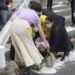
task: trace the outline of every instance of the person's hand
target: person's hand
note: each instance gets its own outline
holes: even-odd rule
[[[45,41],[44,41],[47,49],[50,49],[50,46],[47,40]]]
[[[42,41],[40,44],[41,47],[45,49],[46,49],[46,46],[44,42]]]

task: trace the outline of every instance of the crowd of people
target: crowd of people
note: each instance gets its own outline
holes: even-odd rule
[[[48,9],[42,9],[41,5],[39,5],[41,4],[35,1],[30,1],[29,8],[18,11],[15,14],[12,18],[13,20],[13,22],[11,26],[11,33],[10,33],[11,35],[12,45],[15,49],[15,51],[16,51],[21,62],[22,64],[23,62],[26,67],[27,67],[35,65],[40,65],[44,59],[45,56],[44,56],[47,50],[48,49],[52,52],[53,52],[56,58],[60,57],[62,62],[63,59],[64,61],[65,56],[68,56],[70,51],[72,50],[72,44],[69,36],[66,30],[65,25],[65,21],[64,17],[63,17],[59,15],[58,15],[52,11],[51,11]],[[12,55],[12,51],[13,51],[11,48],[11,54],[9,55]],[[40,51],[42,50],[40,49],[43,49],[44,53]],[[38,48],[37,45],[36,47],[37,43],[39,43]],[[39,39],[38,41],[36,40]],[[17,27],[17,31],[16,29]],[[45,49],[46,51],[44,51]],[[13,53],[15,53],[14,51]],[[42,55],[43,53],[44,55]]]
[[[60,61],[62,61],[66,58],[65,57],[69,55],[69,53],[73,48],[73,47],[70,36],[68,34],[65,27],[65,18],[63,16],[59,15],[58,15],[52,11],[52,0],[46,0],[48,1],[47,5],[47,9],[42,8],[41,4],[35,1],[30,1],[29,6],[29,8],[25,8],[21,10],[17,10],[15,14],[12,16],[11,20],[12,22],[10,30],[11,45],[10,54],[10,60],[14,61],[15,57],[15,54],[17,54],[19,61],[21,64],[22,65],[26,67],[33,68],[36,66],[40,69],[39,66],[40,65],[44,62],[43,61],[47,55],[47,53],[48,51],[52,53],[53,53],[54,56],[57,60],[57,58],[61,58]],[[1,18],[0,23],[2,22],[3,26],[7,22],[10,16],[13,13],[11,13],[13,8],[13,1],[9,0],[10,1],[5,0],[7,1],[3,3],[4,2],[0,1],[0,17],[1,15],[0,20]],[[72,21],[73,21],[73,25],[75,25],[74,21],[75,17]],[[74,14],[74,11],[72,8],[73,12]],[[10,12],[11,14],[9,14]]]

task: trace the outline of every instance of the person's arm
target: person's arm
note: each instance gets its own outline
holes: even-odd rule
[[[46,41],[46,37],[41,26],[42,25],[37,25],[39,33],[46,46],[48,48],[49,48],[49,44],[47,40]]]
[[[52,39],[54,44],[54,47],[57,49],[58,47],[60,47],[60,45],[62,44],[62,41],[64,42],[64,40],[62,40],[63,36],[65,37],[65,34],[64,34],[64,27],[63,26],[59,26],[60,25],[57,26],[52,29],[54,31],[52,32],[53,34],[51,35],[52,36]],[[65,38],[64,39],[65,39]],[[61,44],[60,44],[61,43]]]
[[[48,40],[47,42],[46,37],[41,25],[41,21],[38,15],[35,15],[36,20],[35,20],[38,30],[39,33],[41,38],[44,42],[47,48],[51,48],[49,46]]]

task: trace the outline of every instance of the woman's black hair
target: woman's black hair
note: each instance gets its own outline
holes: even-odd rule
[[[35,1],[30,1],[29,6],[30,8],[38,12],[41,12],[42,11],[42,7],[40,3]]]
[[[56,14],[54,13],[50,13],[49,15],[48,13],[46,20],[51,21],[49,22],[53,22],[54,25],[58,23],[58,19]]]
[[[53,22],[53,24],[50,30],[51,30],[51,33],[52,35],[56,33],[57,30],[58,32],[61,28],[63,34],[64,30],[64,27],[60,22],[58,15],[55,13],[51,13],[50,15],[49,13],[46,19],[47,20],[51,22]]]
[[[65,27],[65,18],[62,16],[55,14],[57,13],[51,12],[47,14],[47,18],[46,19],[51,22],[54,22],[54,24],[57,24],[62,26]]]

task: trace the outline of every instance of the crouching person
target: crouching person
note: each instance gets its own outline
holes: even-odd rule
[[[24,9],[20,11],[15,14],[15,18],[13,19],[13,23],[12,23],[10,32],[11,36],[12,43],[15,48],[17,54],[22,64],[23,62],[25,66],[28,67],[35,65],[38,65],[42,63],[43,57],[40,53],[38,49],[36,48],[29,31],[31,28],[32,27],[34,26],[35,28],[36,26],[42,39],[45,43],[46,47],[49,48],[48,41],[47,43],[46,38],[42,29],[41,26],[40,18],[38,16],[37,12],[42,11],[37,9],[36,12],[34,8],[34,10],[27,8],[29,9]]]
[[[61,56],[61,60],[62,60],[66,57],[64,56],[67,56],[72,48],[71,47],[71,42],[67,32],[65,28],[65,27],[60,24],[56,15],[54,14],[49,15],[46,19],[46,22],[47,26],[50,30],[50,34],[51,34],[48,38],[48,39],[50,46],[51,50],[56,52],[56,57],[57,57]]]

